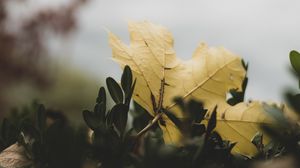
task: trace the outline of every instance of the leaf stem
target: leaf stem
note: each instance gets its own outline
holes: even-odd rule
[[[154,118],[137,134],[137,138],[141,137],[144,134],[154,126],[155,123],[159,121],[164,113],[162,109],[163,104],[164,88],[165,84],[165,80],[164,77],[161,81],[161,86],[159,92],[160,92],[159,96],[158,105],[159,106],[155,107],[156,105],[155,99],[153,95],[154,94],[151,94],[151,98],[153,106],[154,106],[153,109],[155,110],[155,114],[156,114]]]
[[[165,80],[164,77],[161,81],[161,85],[160,90],[159,100],[157,109],[158,111],[156,112],[160,112],[161,108],[162,110],[163,103],[164,89],[165,84]]]
[[[161,112],[157,114],[148,124],[148,125],[145,126],[137,135],[138,138],[145,134],[145,133],[153,127],[156,122],[158,122],[158,120],[162,117],[163,113],[164,112]]]

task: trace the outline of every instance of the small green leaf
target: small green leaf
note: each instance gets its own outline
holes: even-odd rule
[[[300,114],[300,94],[293,95],[295,94],[291,92],[287,92],[289,93],[286,93],[286,97],[291,106],[295,109],[295,111],[299,116]]]
[[[247,71],[249,66],[249,63],[246,63],[242,58],[242,64],[245,70]]]
[[[98,146],[103,146],[107,145],[106,143],[106,139],[107,137],[103,135],[103,132],[99,131],[95,131],[93,134],[93,143]]]
[[[252,143],[253,144],[254,144],[259,151],[263,150],[264,147],[263,142],[263,134],[259,132],[257,132],[254,137],[253,137],[251,141]]]
[[[246,77],[245,77],[242,84],[242,91],[240,92],[236,90],[238,89],[232,89],[230,90],[230,94],[233,96],[227,100],[227,103],[231,105],[232,106],[233,106],[239,103],[244,101],[245,93],[247,86],[248,82],[248,78]]]
[[[276,106],[270,105],[265,103],[263,104],[263,108],[276,122],[277,120],[277,125],[282,127],[285,128],[283,127],[287,127],[289,126],[289,122],[287,118],[285,117],[283,112],[282,109],[281,109]]]
[[[135,79],[131,88],[125,100],[125,105],[129,106],[132,95],[133,94],[136,83],[136,79]]]
[[[135,109],[130,111],[133,118],[133,120],[132,125],[135,130],[138,131],[142,130],[148,123],[152,118],[152,117],[144,108],[134,101],[133,104]]]
[[[121,85],[124,92],[125,93],[125,97],[127,97],[130,93],[131,88],[132,84],[132,73],[130,67],[127,65],[126,65],[123,72],[121,79]]]
[[[182,112],[186,112],[186,110],[184,102],[182,98],[183,97],[175,97],[173,101],[177,104],[175,105],[178,105]]]
[[[139,104],[135,101],[133,101],[134,110],[132,112],[131,110],[133,117],[134,117],[144,114],[149,114],[146,109],[145,109]]]
[[[113,122],[113,112],[112,114],[111,110],[108,110],[107,114],[106,115],[106,125],[108,126],[112,126]]]
[[[104,121],[105,119],[106,109],[106,105],[102,102],[100,103],[98,103],[96,104],[94,109],[95,115],[99,120]]]
[[[196,123],[192,124],[191,132],[191,136],[194,137],[203,135],[203,133],[205,133],[206,128],[204,124],[203,124]]]
[[[111,110],[112,115],[113,119],[113,122],[116,127],[119,131],[121,135],[123,135],[125,131],[126,125],[127,125],[128,113],[129,107],[123,104],[118,104],[114,106]]]
[[[95,113],[90,112],[92,111],[84,110],[83,112],[83,116],[84,120],[90,129],[91,128],[92,130],[96,130],[100,125],[100,121],[98,120],[97,119],[94,114]]]
[[[106,80],[107,87],[112,98],[116,104],[122,103],[123,102],[123,98],[124,98],[122,90],[120,86],[113,78],[109,77]]]
[[[294,50],[293,49],[290,53],[290,61],[293,68],[297,73],[299,76],[300,74],[300,53]]]
[[[217,107],[215,107],[208,122],[207,127],[207,134],[210,134],[216,126],[216,111]]]
[[[179,119],[175,116],[176,115],[171,112],[165,109],[163,109],[164,113],[179,129],[181,128],[181,124],[182,124],[180,120],[181,119]]]
[[[104,86],[103,88],[102,86],[99,90],[97,99],[96,100],[97,103],[101,103],[102,102],[105,106],[106,104],[106,94]]]
[[[244,95],[248,84],[248,77],[245,77],[243,81],[242,88]]]
[[[208,111],[203,108],[203,103],[193,100],[190,100],[188,103],[187,108],[188,106],[188,111],[191,116],[191,118],[193,118],[194,119],[196,123],[200,123],[204,118],[204,117],[206,113]]]

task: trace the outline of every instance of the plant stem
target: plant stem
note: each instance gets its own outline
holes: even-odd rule
[[[140,137],[153,127],[156,122],[162,117],[163,113],[161,112],[159,113],[149,122],[147,126],[142,129],[137,135],[138,139]]]
[[[145,127],[137,134],[137,138],[141,137],[144,134],[153,127],[154,124],[160,120],[163,114],[162,109],[163,103],[164,89],[165,83],[165,79],[162,79],[161,81],[161,85],[159,93],[160,93],[159,95],[158,106],[156,107],[155,108],[156,104],[156,103],[153,95],[151,93],[151,98],[153,106],[154,106],[153,109],[155,110],[155,114],[156,114],[154,118],[150,121],[146,127]]]

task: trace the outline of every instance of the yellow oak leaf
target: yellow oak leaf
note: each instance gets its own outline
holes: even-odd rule
[[[164,27],[147,22],[133,22],[129,23],[130,41],[130,45],[127,45],[120,41],[116,35],[109,33],[109,39],[112,50],[113,59],[123,67],[126,65],[130,66],[137,81],[133,96],[133,99],[148,111],[152,116],[156,115],[158,106],[173,112],[179,118],[184,118],[185,116],[173,101],[174,97],[181,97],[186,101],[190,99],[194,99],[202,101],[207,109],[211,109],[218,104],[218,114],[223,114],[229,106],[226,102],[226,95],[230,89],[234,89],[241,90],[241,85],[246,73],[241,62],[241,58],[222,47],[209,47],[205,44],[201,43],[197,48],[190,60],[182,60],[176,56],[173,46],[173,38],[170,32]],[[180,144],[182,141],[182,134],[167,116],[163,115],[162,118],[166,122],[165,126],[159,125],[163,131],[164,139],[166,143]],[[221,121],[216,131],[222,132]],[[233,118],[239,116],[235,116],[229,115]],[[237,112],[231,114],[238,114]]]
[[[240,57],[221,47],[217,48],[209,48],[206,44],[201,43],[194,53],[192,59],[184,61],[176,57],[173,47],[173,38],[169,31],[162,27],[148,22],[140,22],[136,23],[129,23],[130,40],[130,47],[120,41],[114,34],[110,33],[110,42],[113,52],[113,59],[118,62],[122,66],[129,65],[131,68],[137,81],[136,88],[133,96],[136,101],[154,115],[150,94],[153,94],[157,104],[160,96],[161,81],[165,80],[165,85],[163,101],[163,107],[169,109],[174,108],[173,99],[176,96],[180,96],[186,99],[197,99],[205,102],[206,106],[210,107],[215,105],[217,101],[224,101],[226,98],[226,93],[231,89],[241,89],[241,83],[245,76],[245,71],[241,63]],[[178,117],[183,116],[179,112]]]

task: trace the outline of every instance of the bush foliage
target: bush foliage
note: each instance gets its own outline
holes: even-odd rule
[[[26,167],[43,168],[89,168],[103,167],[108,168],[118,168],[122,167],[135,168],[165,167],[182,168],[213,168],[273,167],[272,163],[278,165],[282,164],[297,167],[300,154],[299,142],[300,138],[300,129],[298,124],[292,122],[283,115],[280,109],[270,106],[266,109],[273,116],[277,123],[272,126],[261,125],[265,132],[272,137],[272,142],[263,145],[263,134],[258,132],[253,138],[252,143],[257,147],[258,153],[254,156],[245,156],[231,151],[237,142],[230,142],[223,139],[214,129],[216,125],[216,110],[212,111],[207,125],[201,124],[207,112],[202,103],[192,100],[185,102],[180,98],[173,99],[180,105],[181,110],[190,116],[187,121],[181,121],[170,112],[165,110],[164,112],[180,129],[188,140],[183,146],[179,147],[164,144],[161,131],[157,122],[153,123],[153,117],[149,115],[145,109],[135,102],[130,103],[136,82],[132,77],[132,73],[129,66],[125,66],[120,84],[111,77],[106,79],[107,89],[100,87],[93,110],[84,110],[82,114],[86,125],[75,125],[69,122],[63,113],[49,109],[35,101],[29,106],[14,110],[2,120],[0,131],[0,151],[3,151],[0,159],[7,161],[6,155],[2,155],[12,144],[22,147],[23,151],[11,151],[13,156],[22,155],[26,160]],[[227,101],[231,106],[243,101],[248,79],[244,78],[243,92],[230,91],[232,97]],[[291,51],[290,58],[295,76],[300,80],[300,54],[296,51]],[[300,95],[290,91],[286,93],[287,100],[296,112],[300,112]],[[111,108],[107,107],[107,92],[115,103]],[[19,167],[17,157],[12,157],[10,162],[16,162],[14,167]],[[164,121],[160,118],[158,122],[163,125]],[[248,69],[247,65],[243,62],[244,67]],[[5,167],[4,162],[0,166]]]

